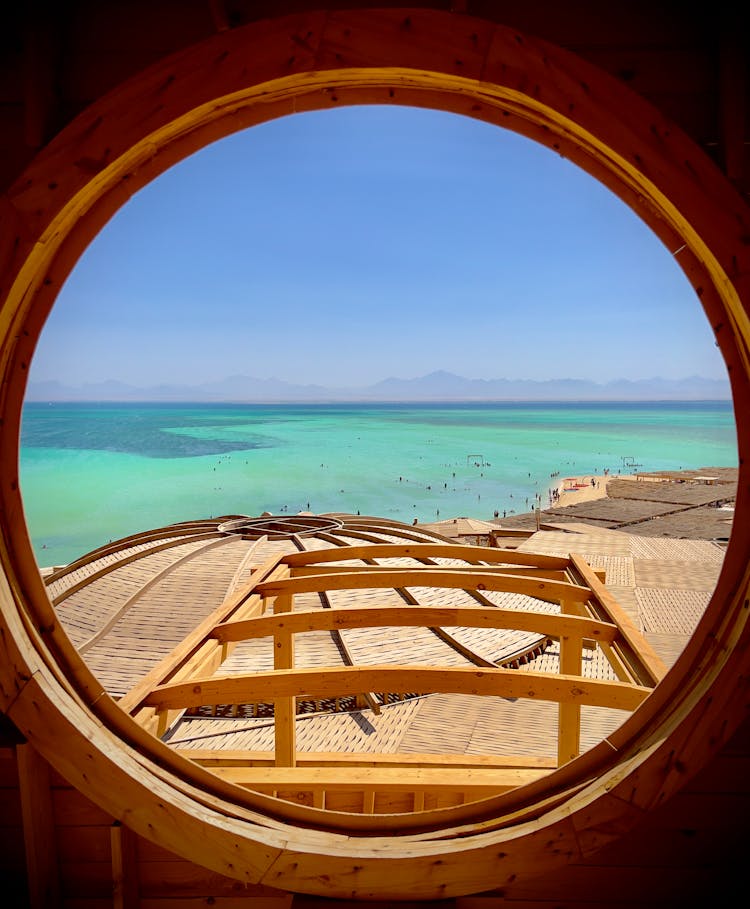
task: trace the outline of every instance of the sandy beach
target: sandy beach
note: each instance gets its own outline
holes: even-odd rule
[[[611,474],[603,475],[587,474],[581,476],[564,478],[559,481],[557,488],[559,497],[553,504],[557,506],[565,506],[606,497],[608,483],[613,478]]]
[[[589,474],[573,477],[554,478],[562,491],[552,504],[538,513],[532,512],[509,516],[493,524],[512,535],[522,531],[540,530],[540,524],[555,527],[571,522],[611,530],[625,530],[628,534],[698,540],[710,540],[723,544],[728,541],[732,527],[738,479],[738,468],[725,467],[703,467],[697,470],[642,472],[635,474]],[[472,532],[468,529],[461,532],[464,536]]]

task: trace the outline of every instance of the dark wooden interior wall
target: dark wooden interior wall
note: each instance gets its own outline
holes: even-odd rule
[[[408,4],[386,0],[380,2],[293,0],[150,0],[70,0],[64,3],[29,0],[4,6],[0,31],[0,181],[4,189],[19,173],[36,151],[87,105],[135,73],[167,55],[221,31],[281,13],[320,8],[395,7],[428,7],[487,18],[562,46],[628,84],[686,131],[746,194],[750,191],[750,115],[747,102],[749,42],[739,3],[688,5],[683,2],[648,2],[608,3],[596,0],[521,2],[514,0],[417,0]]]
[[[750,726],[746,723],[720,756],[665,806],[650,813],[643,823],[583,864],[571,864],[552,875],[542,876],[521,888],[510,884],[497,891],[418,905],[462,909],[500,909],[505,906],[569,909],[576,907],[676,907],[734,905],[745,884],[746,843],[750,813],[750,776],[748,772]],[[112,846],[113,819],[50,769],[49,790],[53,827],[52,844],[42,862],[36,861],[37,872],[48,864],[51,879],[41,906],[64,906],[68,909],[110,909],[117,877]],[[223,909],[281,909],[291,904],[284,893],[260,885],[248,886],[190,863],[141,838],[133,836],[133,859],[127,876],[133,899],[116,905],[155,909],[190,909],[201,905]],[[27,831],[24,825],[16,749],[6,731],[0,750],[0,879],[4,893],[3,907],[22,909],[30,905],[26,872]],[[291,898],[292,909],[342,909],[356,903],[299,895]],[[371,907],[395,905],[389,902],[357,904]],[[37,874],[37,884],[44,886],[43,875]],[[409,909],[406,900],[398,906]]]
[[[320,5],[307,2],[245,2],[229,0],[111,0],[100,2],[43,3],[32,2],[4,6],[0,36],[0,185],[9,186],[36,152],[84,107],[143,67],[191,43],[283,9],[293,11]],[[413,4],[490,17],[566,47],[623,80],[657,106],[695,139],[746,195],[750,186],[746,32],[730,20],[740,5],[717,4],[686,7],[684,3],[529,2],[454,2]],[[522,890],[513,889],[442,903],[468,909],[515,904],[527,907],[716,905],[744,883],[745,836],[750,826],[750,721],[746,720],[729,745],[669,802],[646,817],[641,825],[582,865],[573,865]],[[45,857],[50,864],[49,905],[56,905],[55,892],[67,907],[110,907],[117,882],[113,870],[112,819],[50,771],[48,785],[54,853]],[[187,863],[144,840],[136,840],[130,880],[116,892],[119,905],[262,907],[290,904],[284,895],[260,887],[253,890]],[[26,859],[34,837],[23,820],[15,733],[8,725],[0,728],[0,877],[8,906],[27,906]],[[294,906],[313,907],[329,903],[319,898],[295,897]],[[328,3],[327,7],[366,6],[370,3]],[[402,6],[381,1],[377,6]]]

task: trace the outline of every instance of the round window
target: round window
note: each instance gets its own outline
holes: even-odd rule
[[[27,366],[58,289],[91,238],[132,193],[183,157],[226,134],[285,114],[351,103],[388,103],[430,107],[476,117],[526,135],[564,154],[612,189],[673,249],[701,300],[729,369],[737,413],[742,416],[750,388],[749,327],[739,278],[750,273],[750,256],[742,226],[747,209],[726,180],[692,143],[618,82],[561,50],[481,19],[426,11],[405,15],[393,10],[270,19],[225,33],[161,62],[95,103],[44,149],[3,200],[7,226],[2,266],[2,472],[0,512],[3,528],[1,707],[42,754],[81,791],[143,836],[229,877],[331,896],[424,898],[479,892],[526,868],[550,869],[582,855],[577,829],[604,821],[622,831],[684,781],[683,765],[699,768],[739,724],[744,703],[736,679],[749,670],[746,652],[748,529],[737,521],[715,593],[691,642],[667,676],[607,741],[535,782],[456,808],[447,808],[424,829],[389,830],[387,820],[364,816],[357,829],[340,830],[321,809],[282,804],[260,792],[238,800],[234,787],[174,752],[136,723],[107,696],[60,628],[41,580],[25,527],[16,467]],[[236,535],[309,533],[312,518],[298,523],[237,520],[223,530]],[[746,469],[741,466],[737,508],[745,508]],[[740,465],[747,447],[748,427],[738,425]]]

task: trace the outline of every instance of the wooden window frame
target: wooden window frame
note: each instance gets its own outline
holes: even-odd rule
[[[750,248],[745,235],[748,207],[723,174],[688,137],[619,81],[559,48],[483,19],[430,10],[311,12],[273,18],[221,33],[154,65],[95,102],[42,150],[0,201],[4,230],[0,247],[0,419],[0,521],[2,528],[0,592],[0,706],[44,757],[75,786],[135,832],[206,867],[237,879],[327,896],[446,897],[499,887],[510,875],[538,874],[584,857],[626,830],[685,783],[728,739],[744,717],[745,693],[736,680],[750,673],[748,614],[750,522],[736,519],[719,581],[701,623],[674,667],[634,714],[606,741],[538,782],[478,803],[474,816],[456,821],[448,808],[438,829],[385,838],[361,830],[356,838],[280,811],[277,803],[258,794],[251,807],[233,801],[230,790],[143,731],[104,692],[56,623],[28,538],[18,477],[20,423],[29,362],[57,293],[86,246],[130,195],[181,159],[227,134],[277,117],[349,104],[395,104],[433,108],[477,118],[516,131],[564,155],[616,193],[660,237],[697,291],[727,365],[738,419],[739,474],[737,516],[747,513],[750,368],[748,315]]]

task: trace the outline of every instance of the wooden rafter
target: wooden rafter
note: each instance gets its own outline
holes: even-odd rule
[[[509,669],[479,669],[475,667],[430,667],[384,664],[366,666],[277,670],[241,675],[201,677],[158,686],[143,700],[144,704],[161,710],[298,697],[327,698],[369,690],[407,691],[455,693],[583,704],[633,711],[651,691],[649,687],[575,676],[534,672],[519,673]]]
[[[237,641],[269,636],[283,629],[287,634],[339,628],[416,627],[440,625],[482,628],[512,628],[557,637],[575,635],[609,643],[614,641],[618,632],[615,625],[595,619],[573,615],[565,616],[528,610],[470,607],[436,607],[418,606],[366,606],[335,610],[301,610],[285,615],[276,614],[218,624],[210,635],[222,641]]]
[[[314,808],[336,803],[343,792],[358,792],[362,812],[373,812],[380,797],[399,800],[398,792],[409,792],[414,812],[436,805],[434,798],[465,801],[497,794],[549,771],[548,767],[515,768],[527,774],[512,773],[513,759],[496,768],[494,777],[480,774],[463,780],[447,760],[439,766],[423,760],[399,776],[396,765],[380,765],[382,770],[357,783],[357,768],[364,766],[353,753],[336,766],[346,772],[317,772],[319,765],[303,760],[296,743],[298,700],[338,703],[340,699],[375,692],[403,697],[399,692],[471,694],[557,703],[559,719],[557,767],[579,754],[581,705],[632,711],[646,698],[664,671],[598,576],[579,556],[565,558],[436,543],[372,544],[308,551],[297,538],[298,552],[280,556],[253,574],[249,583],[229,597],[165,662],[121,702],[146,727],[161,737],[185,711],[208,709],[213,716],[217,705],[231,705],[233,717],[241,704],[273,703],[274,752],[269,761],[207,762],[223,780],[260,792],[309,802]],[[356,665],[351,658],[344,667],[296,667],[294,640],[298,634],[370,628],[431,628],[474,666]],[[502,667],[464,647],[446,628],[506,629],[560,642],[560,670],[556,673]],[[390,590],[401,593],[405,604],[295,610],[295,595],[317,593],[328,607],[330,592]],[[239,642],[263,639],[273,642],[274,670],[222,675],[219,668]],[[593,642],[611,655],[616,681],[583,677],[582,651]],[[461,590],[478,601],[478,605],[422,606],[411,589]],[[558,605],[557,611],[499,607],[486,597],[492,592],[505,592]],[[434,560],[463,558],[476,564],[442,565]],[[413,560],[409,567],[382,564],[383,559]]]
[[[394,568],[365,566],[359,569],[342,573],[333,572],[320,575],[304,575],[282,580],[263,582],[255,588],[262,597],[274,597],[282,593],[296,594],[324,590],[345,590],[406,587],[413,586],[458,589],[475,589],[520,594],[551,602],[559,602],[564,599],[577,602],[585,602],[591,595],[590,589],[571,583],[549,580],[541,580],[529,575],[513,575],[487,570],[478,570],[471,575],[448,568]]]

